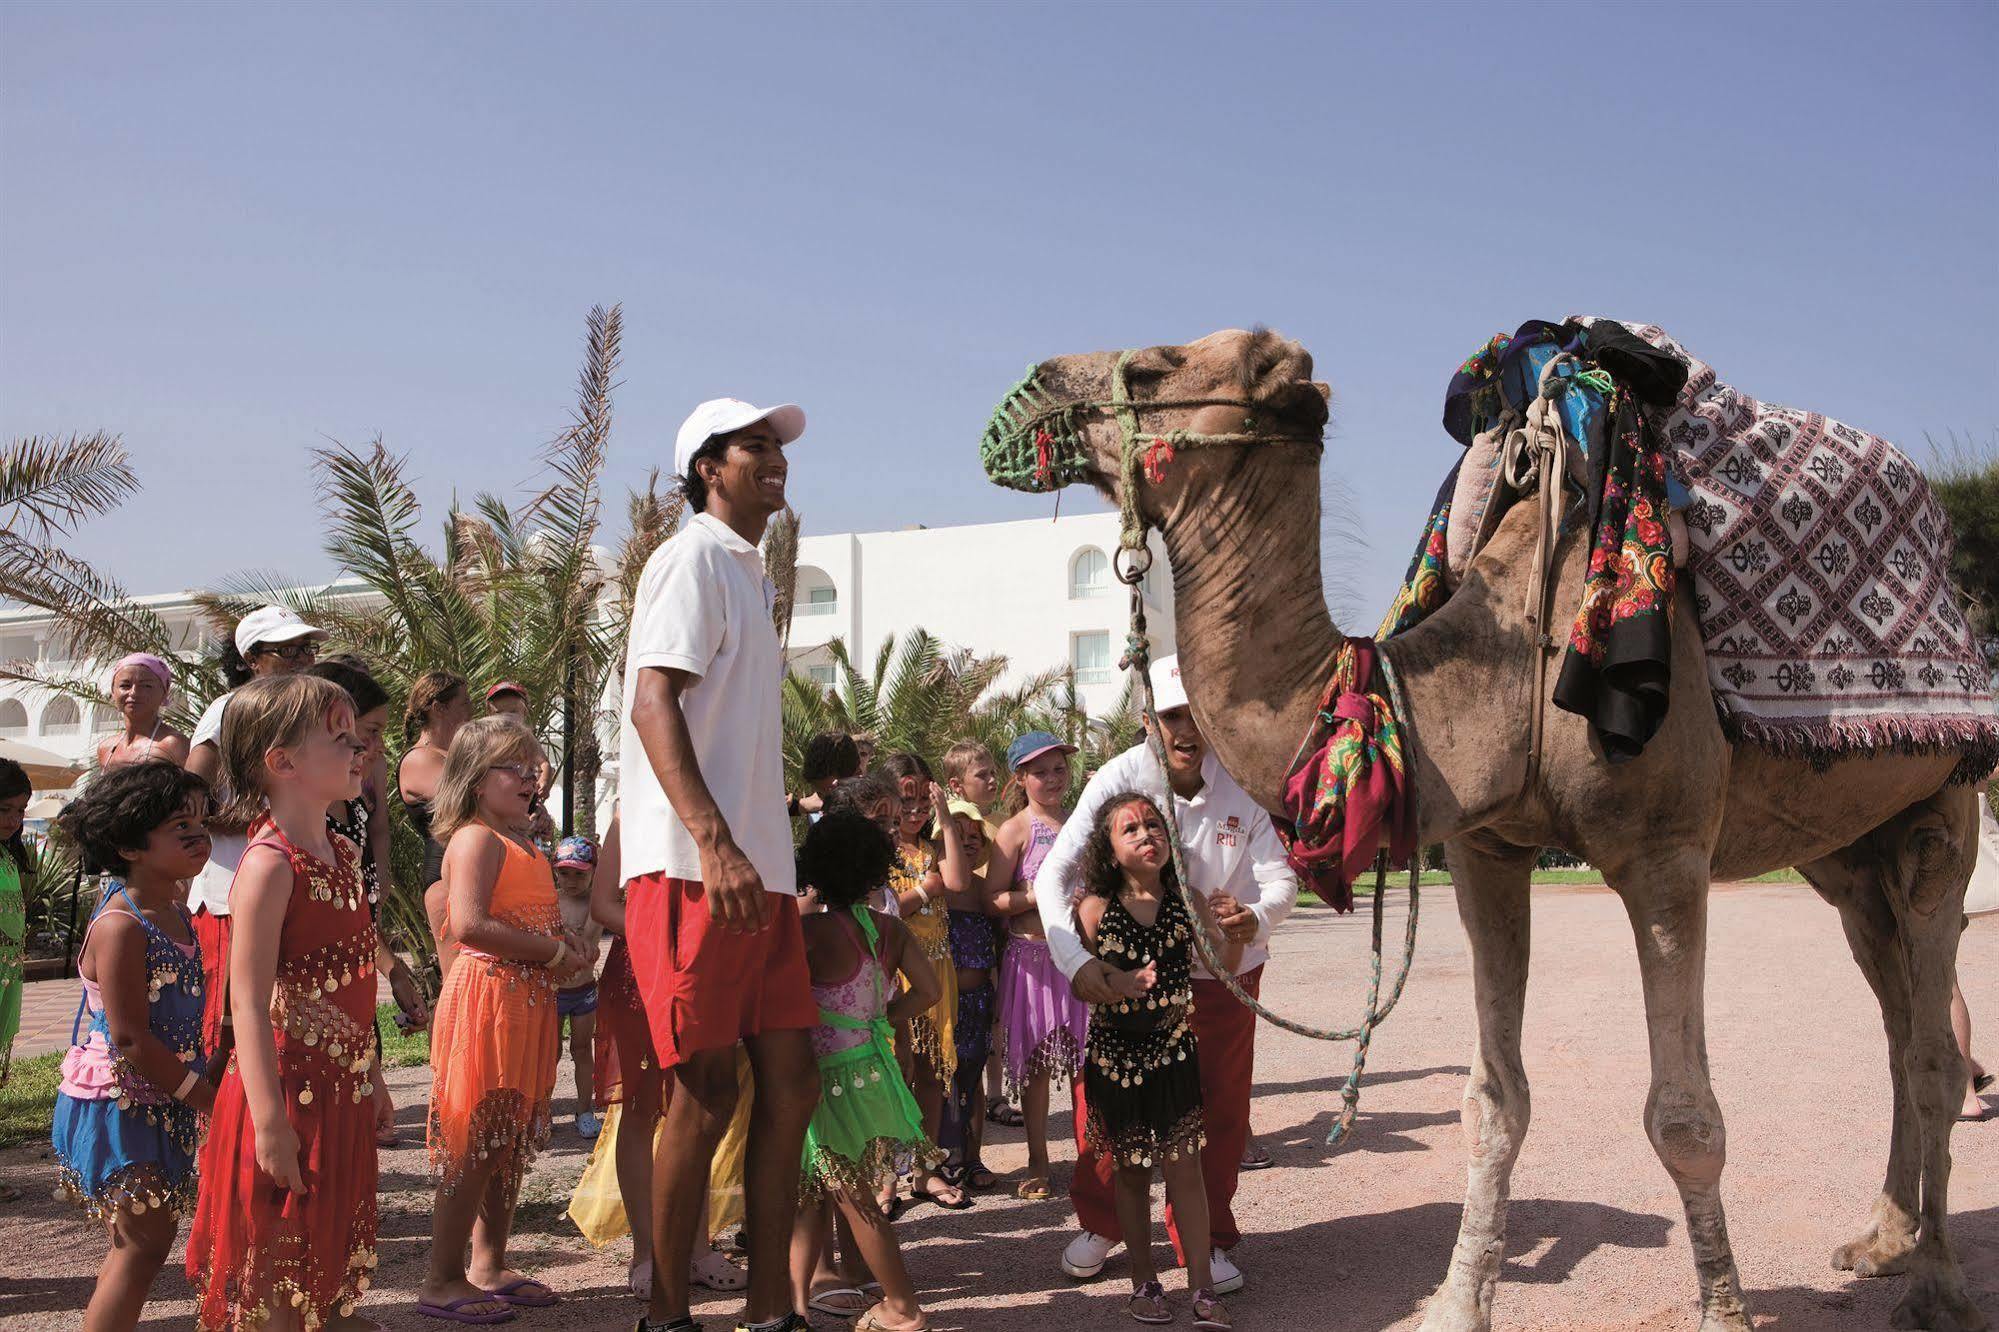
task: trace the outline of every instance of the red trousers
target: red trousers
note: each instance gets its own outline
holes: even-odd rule
[[[1202,1167],[1210,1216],[1210,1244],[1226,1251],[1237,1244],[1242,1236],[1232,1212],[1240,1165],[1248,1140],[1256,1016],[1216,980],[1194,979],[1191,1028],[1195,1038],[1203,1102],[1204,1145]],[[1072,1081],[1078,1161],[1070,1192],[1082,1228],[1114,1241],[1123,1241],[1115,1210],[1111,1163],[1087,1149],[1084,1139],[1087,1118],[1082,1077]],[[1176,1255],[1184,1264],[1185,1256],[1173,1208],[1168,1204],[1165,1223]],[[1245,992],[1260,998],[1261,966],[1237,979]]]

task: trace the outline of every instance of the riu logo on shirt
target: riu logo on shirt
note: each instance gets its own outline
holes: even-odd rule
[[[1216,841],[1219,846],[1233,848],[1239,845],[1239,841],[1245,830],[1240,816],[1230,815],[1216,830]]]

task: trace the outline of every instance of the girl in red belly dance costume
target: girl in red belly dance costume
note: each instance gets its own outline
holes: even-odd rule
[[[222,828],[243,827],[249,841],[229,892],[233,918],[229,980],[236,1059],[223,1077],[201,1163],[201,1192],[186,1251],[187,1274],[198,1295],[196,1325],[203,1330],[367,1327],[352,1315],[376,1267],[377,1113],[388,1104],[373,1041],[376,937],[358,866],[359,850],[326,830],[326,806],[359,795],[365,760],[351,703],[338,685],[312,676],[290,675],[254,680],[232,695],[219,743],[232,799],[217,818]]]

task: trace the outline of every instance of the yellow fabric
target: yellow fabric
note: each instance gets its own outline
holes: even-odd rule
[[[630,1233],[629,1219],[624,1206],[615,1166],[615,1148],[621,1119],[622,1103],[613,1103],[604,1113],[600,1135],[572,1194],[567,1214],[592,1247],[601,1248]]]
[[[711,1239],[742,1225],[745,1219],[744,1178],[746,1141],[754,1096],[754,1085],[749,1057],[739,1044],[736,1052],[738,1087],[736,1109],[713,1158],[708,1203],[708,1233]]]
[[[630,1225],[616,1173],[615,1150],[623,1103],[613,1103],[604,1113],[600,1135],[572,1194],[568,1215],[587,1241],[600,1249],[630,1234]],[[708,1207],[708,1235],[713,1239],[744,1222],[744,1154],[753,1095],[751,1068],[747,1053],[737,1047],[738,1105],[713,1160]],[[663,1118],[655,1126],[655,1147],[665,1124]]]

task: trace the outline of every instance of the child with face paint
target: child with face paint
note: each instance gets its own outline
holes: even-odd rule
[[[196,1193],[195,1159],[203,1115],[213,1107],[215,1087],[201,1076],[206,1066],[201,1044],[203,973],[191,915],[181,903],[181,883],[199,872],[209,855],[206,782],[171,762],[127,762],[101,775],[59,817],[64,832],[102,866],[115,867],[78,957],[83,991],[53,1115],[52,1140],[64,1192],[108,1228],[110,1244],[85,1314],[86,1327],[133,1328]]]

